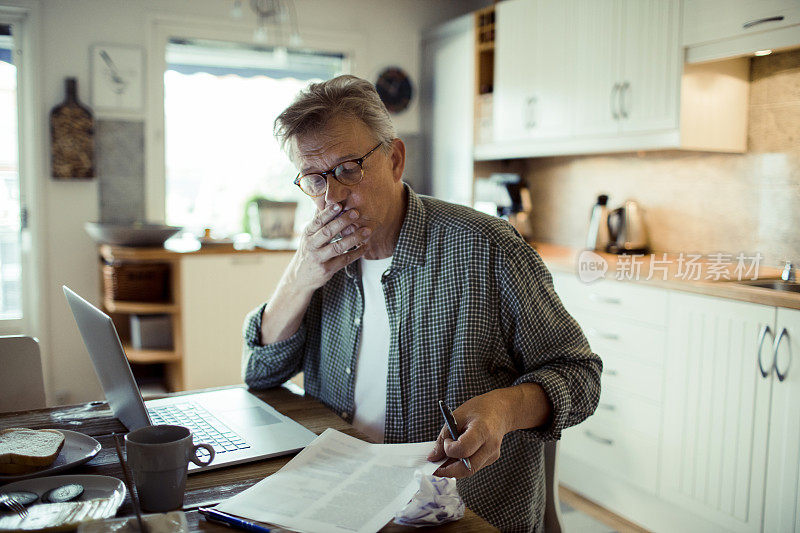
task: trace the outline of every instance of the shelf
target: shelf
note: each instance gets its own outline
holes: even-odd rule
[[[177,362],[181,361],[182,357],[179,353],[174,350],[139,350],[135,349],[128,343],[123,343],[123,347],[129,361],[135,363],[147,364],[152,363],[164,363]]]
[[[179,310],[178,305],[172,303],[150,302],[140,302],[116,301],[109,298],[104,298],[104,305],[107,311],[111,313],[149,314],[176,314]]]
[[[482,43],[477,43],[477,48],[478,52],[494,51],[495,47],[494,42],[486,42]]]

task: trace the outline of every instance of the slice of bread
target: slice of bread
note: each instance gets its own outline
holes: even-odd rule
[[[57,430],[46,429],[40,430],[33,430],[22,428],[11,428],[0,431],[0,473],[12,475],[26,473],[51,465],[55,460],[64,444],[65,439],[64,434]]]

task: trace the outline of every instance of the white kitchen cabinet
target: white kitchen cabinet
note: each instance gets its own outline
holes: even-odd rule
[[[294,253],[290,252],[271,252],[267,253],[248,253],[214,254],[187,256],[181,259],[181,302],[184,346],[183,365],[184,388],[188,390],[237,384],[241,383],[242,326],[247,313],[269,299]]]
[[[777,312],[775,333],[776,339],[773,346],[770,372],[772,380],[771,410],[769,420],[769,444],[763,532],[800,531],[800,348],[800,311],[780,308]],[[765,367],[771,362],[765,359]]]
[[[562,464],[579,464],[583,474],[576,477],[567,469],[561,481],[577,490],[604,493],[604,488],[597,484],[599,478],[585,475],[587,466],[601,472],[606,484],[611,479],[654,495],[657,489],[664,350],[664,343],[667,299],[665,290],[609,280],[588,284],[582,282],[573,274],[553,273],[554,286],[565,307],[581,326],[594,352],[598,353],[603,361],[601,380],[601,397],[595,414],[580,424],[564,431],[561,443]]]
[[[766,32],[785,27],[800,24],[800,3],[794,0],[684,0],[682,45],[688,46],[734,38],[747,35]]]
[[[620,128],[619,91],[621,82],[620,63],[621,33],[621,4],[619,0],[574,0],[574,22],[572,34],[576,44],[573,60],[576,71],[574,87],[567,89],[572,91],[575,110],[574,121],[575,125],[574,130],[577,137],[617,134]]]
[[[795,0],[683,0],[683,45],[687,47],[686,54],[686,63],[693,63],[751,55],[757,50],[770,49],[785,49],[800,45],[800,2]]]
[[[602,389],[597,411],[587,421],[563,431],[560,482],[600,504],[653,531],[732,532],[770,533],[800,531],[800,359],[796,346],[800,335],[800,311],[607,280],[589,284],[581,283],[573,273],[554,272],[554,286],[567,309],[582,327],[594,351],[603,359]]]
[[[749,65],[731,64],[724,68],[706,67],[684,75],[680,30],[680,0],[565,0],[561,2],[540,2],[536,0],[508,0],[498,5],[494,118],[495,142],[475,146],[475,160],[485,160],[671,148],[729,152],[745,152]]]
[[[475,62],[473,16],[467,15],[428,32],[422,40],[423,83],[421,94],[421,108],[424,116],[429,117],[424,122],[425,145],[429,156],[425,158],[429,166],[427,170],[431,180],[431,191],[434,196],[451,202],[471,205],[473,188],[473,161],[472,157],[474,106]]]
[[[681,55],[678,18],[679,4],[677,0],[576,0],[575,26],[576,38],[575,130],[578,135],[621,134],[674,129],[678,126]]]
[[[623,133],[633,133],[676,129],[679,124],[679,104],[681,77],[682,52],[679,40],[679,2],[660,0],[624,0],[621,6],[622,29],[621,34],[621,63],[619,97],[620,128]]]
[[[540,0],[509,0],[497,5],[497,23],[494,108],[495,141],[552,140],[572,136],[583,137],[675,129],[678,124],[681,55],[678,20],[679,5],[677,0],[574,0],[559,2]]]
[[[769,367],[771,337],[768,329],[774,325],[775,307],[674,292],[670,294],[665,373],[664,413],[660,488],[662,497],[678,507],[695,513],[727,531],[744,532],[761,532],[767,441],[770,412],[771,379],[762,375],[758,368],[759,352],[764,367]]]
[[[570,37],[570,2],[554,2],[547,0],[509,0],[496,5],[496,37],[493,105],[495,130],[494,139],[499,142],[528,139],[565,137],[571,133],[572,110],[570,92],[564,89],[571,86],[573,67],[570,60],[574,43]]]

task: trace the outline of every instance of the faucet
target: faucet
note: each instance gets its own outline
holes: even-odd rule
[[[793,264],[789,261],[785,261],[784,268],[781,275],[781,280],[789,282],[796,282],[796,270]]]

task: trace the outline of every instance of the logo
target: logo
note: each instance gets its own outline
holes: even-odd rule
[[[585,283],[591,283],[599,279],[603,278],[608,269],[608,262],[602,257],[596,253],[590,250],[583,250],[578,257],[578,263],[577,267],[579,279]]]

